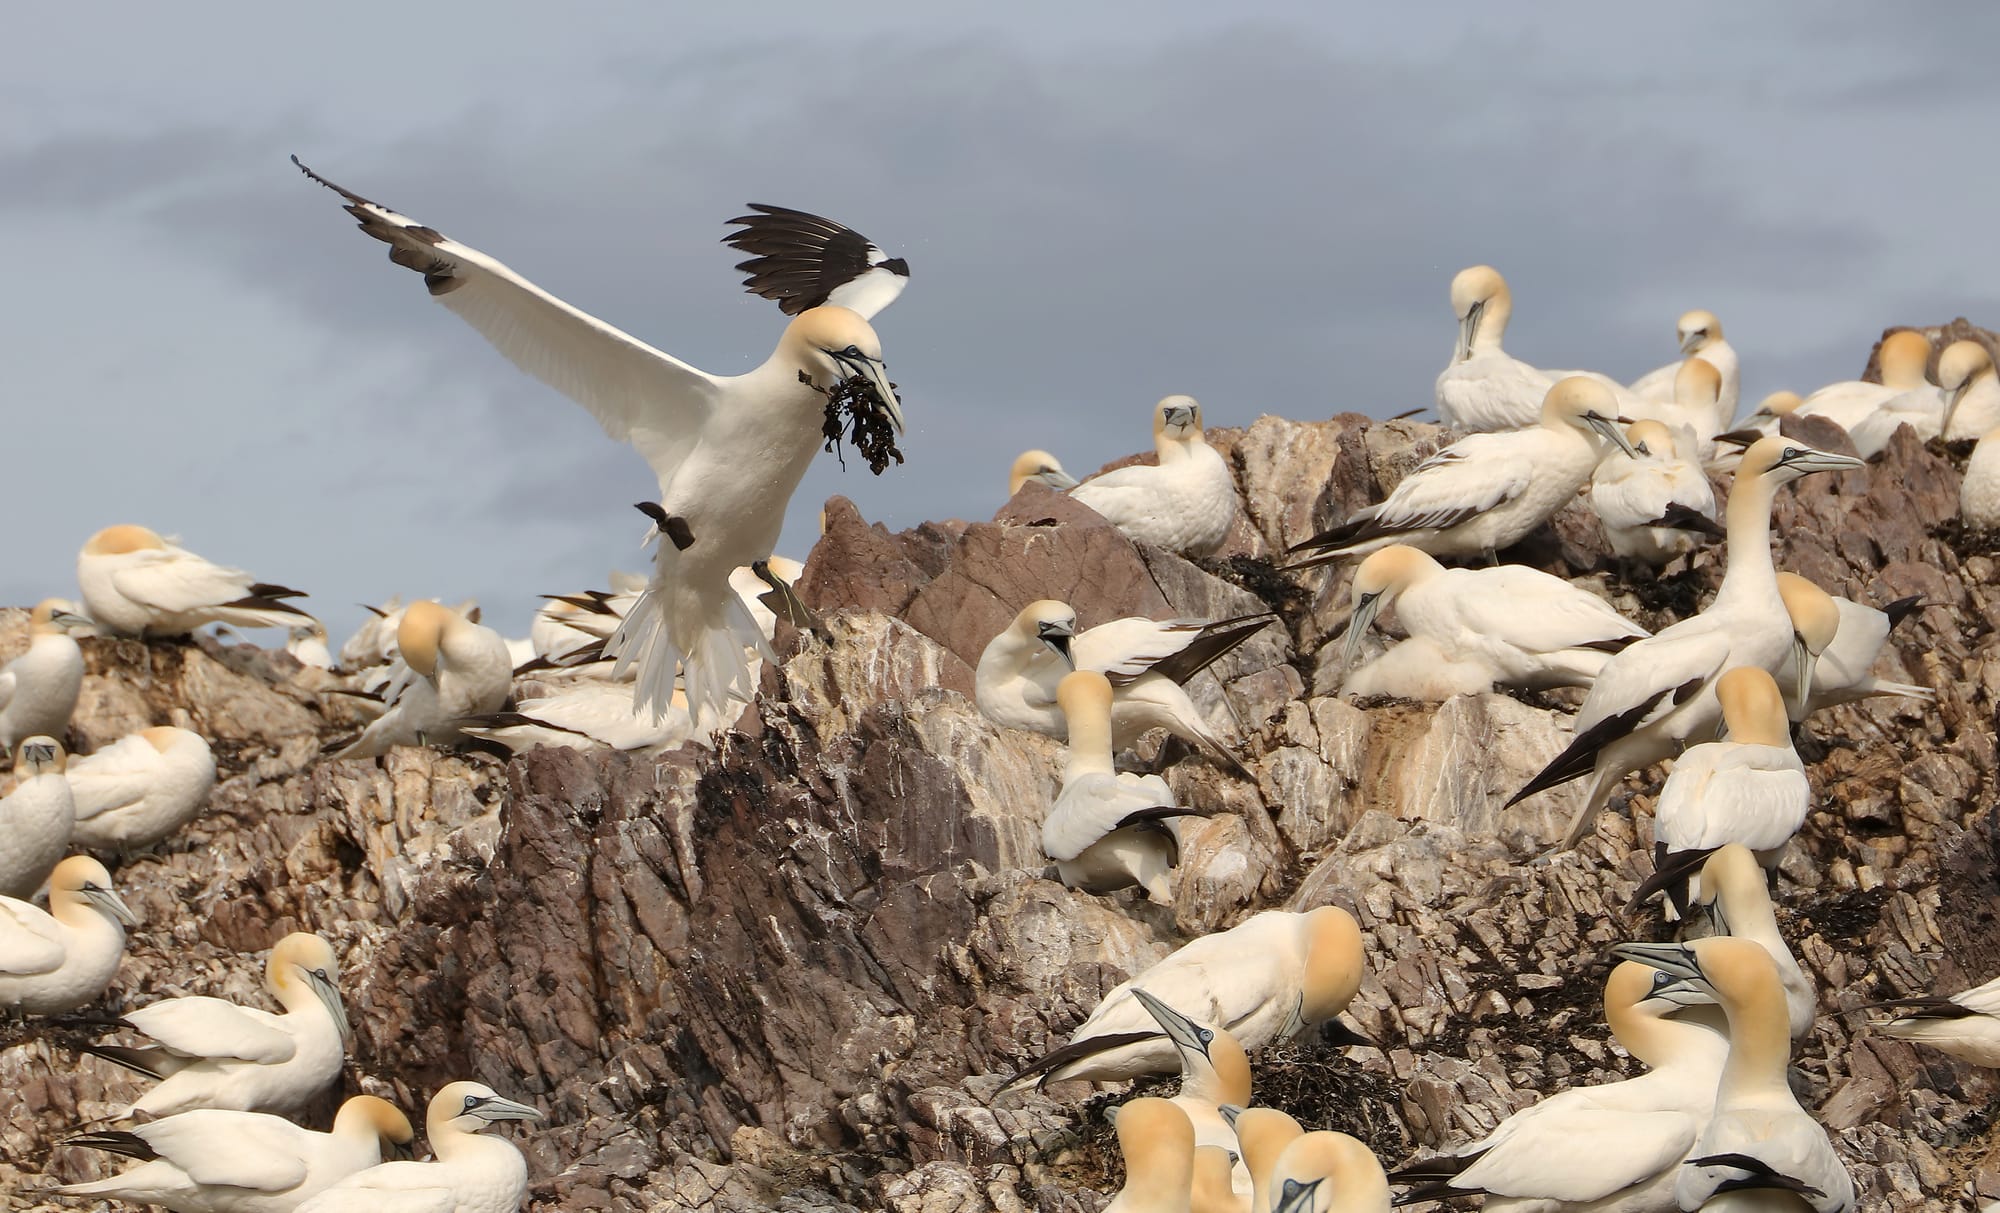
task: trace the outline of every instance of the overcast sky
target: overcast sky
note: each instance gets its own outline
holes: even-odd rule
[[[1886,17],[1875,5],[1357,5],[796,3],[477,4],[38,4],[9,13],[0,61],[0,365],[7,409],[5,493],[17,522],[0,601],[74,593],[74,550],[100,525],[141,521],[216,559],[309,591],[338,639],[388,594],[480,598],[495,624],[523,633],[536,594],[602,584],[608,567],[641,568],[639,502],[658,490],[639,455],[604,438],[586,412],[514,371],[285,161],[294,152],[325,175],[488,252],[562,297],[705,369],[732,374],[762,361],[784,325],[775,307],[741,292],[721,224],[755,199],[839,217],[912,264],[913,286],[876,324],[911,426],[906,465],[877,478],[823,456],[796,497],[781,551],[804,557],[821,500],[837,491],[891,526],[994,511],[1014,452],[1044,445],[1079,472],[1146,446],[1157,397],[1192,392],[1212,425],[1426,406],[1453,339],[1448,277],[1478,260],[1501,266],[1516,290],[1509,350],[1531,361],[1632,376],[1672,359],[1679,312],[1712,308],[1743,357],[1744,398],[1855,376],[1886,324],[2000,319],[1989,231],[2000,175],[1987,132],[2000,84],[1987,68],[2000,11],[1979,3]]]

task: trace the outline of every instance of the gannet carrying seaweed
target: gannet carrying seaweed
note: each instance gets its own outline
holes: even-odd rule
[[[1131,465],[1088,479],[1069,491],[1071,496],[1097,512],[1130,538],[1189,555],[1207,555],[1224,542],[1239,510],[1235,481],[1223,457],[1205,439],[1199,404],[1190,396],[1178,395],[1165,397],[1155,406],[1153,428],[1158,465]]]
[[[284,599],[303,596],[302,592],[256,581],[248,572],[216,565],[139,525],[117,525],[100,530],[88,540],[78,555],[77,576],[86,609],[94,623],[114,634],[145,637],[177,637],[214,622],[241,628],[262,627],[291,628],[312,618]]]
[[[115,891],[104,865],[89,856],[75,855],[60,861],[49,877],[49,911],[10,897],[0,897],[0,1012],[52,1015],[76,1010],[98,999],[115,976],[124,950],[126,927],[136,925],[136,918]]]
[[[0,752],[10,755],[21,740],[34,734],[61,738],[67,729],[82,685],[84,662],[80,647],[70,633],[71,626],[87,625],[88,621],[64,609],[58,600],[50,599],[40,603],[30,611],[29,650],[0,668]]]

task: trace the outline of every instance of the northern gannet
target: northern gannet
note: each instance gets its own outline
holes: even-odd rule
[[[392,1161],[355,1172],[297,1206],[294,1213],[518,1213],[527,1188],[527,1166],[519,1149],[505,1139],[486,1135],[481,1131],[500,1121],[542,1119],[539,1110],[501,1097],[490,1088],[477,1082],[462,1081],[449,1084],[433,1095],[427,1109],[425,1134],[434,1157],[430,1162]]]
[[[1711,852],[1682,852],[1643,882],[1634,898],[1635,904],[1656,892],[1684,886],[1699,919],[1704,913],[1714,933],[1751,939],[1765,947],[1776,963],[1785,992],[1792,1038],[1802,1040],[1812,1033],[1817,1013],[1817,992],[1810,976],[1801,968],[1779,930],[1764,870],[1748,847],[1730,842]]]
[[[1506,354],[1501,345],[1511,313],[1511,292],[1501,274],[1491,266],[1481,265],[1461,270],[1452,280],[1449,299],[1460,328],[1451,361],[1435,382],[1437,413],[1447,427],[1462,431],[1487,432],[1535,427],[1550,388],[1567,373],[1542,370]],[[1588,376],[1610,387],[1610,381]]]
[[[513,664],[506,642],[498,633],[434,602],[418,601],[406,607],[398,626],[399,666],[383,696],[388,709],[350,743],[331,755],[337,759],[382,755],[395,746],[450,743],[460,738],[459,719],[499,711],[511,688]]]
[[[1632,458],[1607,454],[1592,474],[1589,498],[1603,525],[1610,548],[1616,556],[1658,568],[1693,550],[1704,536],[1719,538],[1723,534],[1713,489],[1700,461],[1678,443],[1672,430],[1659,421],[1640,420],[1627,429],[1627,439],[1640,454]]]
[[[1884,610],[1830,595],[1805,578],[1781,571],[1776,578],[1795,632],[1793,676],[1788,701],[1790,719],[1797,721],[1819,709],[1875,696],[1886,695],[1932,701],[1936,693],[1931,688],[1879,679],[1870,672],[1892,629],[1922,606],[1921,597],[1913,596],[1891,602]]]
[[[1938,367],[1939,385],[1946,403],[1941,430],[1945,441],[1973,440],[2000,425],[2000,384],[1990,352],[1979,341],[1961,340],[1948,345],[1940,356]]]
[[[0,804],[0,895],[24,899],[30,897],[69,851],[75,816],[73,798],[64,773],[68,758],[60,742],[48,736],[32,736],[21,741],[14,752],[15,770],[21,780]]]
[[[1886,448],[1899,428],[1908,425],[1921,443],[1941,436],[1945,417],[1946,395],[1942,389],[1926,381],[1888,398],[1848,430],[1849,437],[1861,457],[1872,460]]]
[[[1181,1086],[1171,1100],[1186,1113],[1194,1129],[1196,1146],[1214,1145],[1236,1153],[1238,1144],[1230,1116],[1222,1110],[1248,1107],[1252,1096],[1252,1074],[1247,1054],[1231,1033],[1219,1026],[1197,1022],[1140,988],[1133,993],[1177,1049],[1181,1064]],[[1233,1168],[1232,1187],[1246,1197],[1252,1189],[1249,1174],[1240,1164]]]
[[[285,648],[303,667],[326,670],[333,667],[333,659],[328,647],[328,639],[325,626],[315,618],[309,622],[291,627],[288,632],[288,637]]]
[[[1136,885],[1161,904],[1172,904],[1172,869],[1179,863],[1178,818],[1202,813],[1176,804],[1172,790],[1160,776],[1116,772],[1113,762],[1111,714],[1113,691],[1104,673],[1077,670],[1060,682],[1056,697],[1068,725],[1068,749],[1061,788],[1042,822],[1042,845],[1066,886],[1101,895]]]
[[[1352,610],[1344,643],[1342,667],[1350,666],[1381,610],[1392,604],[1410,638],[1429,641],[1449,664],[1481,666],[1487,684],[1526,689],[1589,685],[1612,654],[1648,633],[1618,614],[1604,600],[1557,577],[1516,564],[1480,569],[1447,569],[1425,552],[1400,543],[1373,552],[1358,567],[1352,586]],[[1370,681],[1368,690],[1380,694],[1384,690]]]
[[[62,1144],[103,1151],[139,1160],[139,1164],[107,1179],[64,1185],[54,1190],[63,1194],[157,1205],[181,1213],[290,1213],[303,1202],[350,1175],[381,1164],[385,1153],[407,1154],[415,1135],[409,1120],[395,1105],[377,1097],[359,1094],[341,1103],[330,1132],[313,1131],[271,1114],[205,1108],[183,1112],[125,1130],[96,1131],[69,1138]]]
[[[1056,491],[1063,491],[1076,487],[1079,482],[1067,473],[1055,456],[1043,450],[1029,450],[1019,455],[1011,466],[1009,476],[1009,497],[1015,496],[1026,483],[1034,481]]]
[[[1781,390],[1768,394],[1754,411],[1733,429],[1717,436],[1717,448],[1705,465],[1705,470],[1718,474],[1733,473],[1739,463],[1742,450],[1761,438],[1778,434],[1781,419],[1796,412],[1803,400],[1795,391]]]
[[[1193,1126],[1182,1109],[1164,1098],[1142,1096],[1117,1106],[1114,1127],[1125,1169],[1125,1180],[1120,1190],[1105,1207],[1103,1213],[1189,1213],[1195,1143]]]
[[[1190,396],[1176,395],[1163,398],[1154,408],[1154,435],[1158,465],[1132,465],[1086,480],[1069,491],[1071,496],[1104,517],[1128,537],[1182,554],[1205,555],[1222,546],[1239,510],[1235,480],[1220,453],[1206,443],[1199,404]]]
[[[49,908],[46,912],[23,900],[0,896],[0,1010],[16,1014],[52,1015],[76,1010],[98,999],[115,975],[124,952],[125,929],[138,921],[113,888],[108,871],[92,857],[76,855],[59,862],[49,877]]]
[[[1772,957],[1762,946],[1748,939],[1720,936],[1679,944],[1621,944],[1613,954],[1653,966],[1677,977],[1679,986],[1708,993],[1724,1006],[1731,1044],[1717,1089],[1713,1114],[1677,1180],[1674,1195],[1681,1209],[1698,1209],[1716,1193],[1739,1187],[1790,1187],[1814,1213],[1845,1213],[1856,1208],[1854,1187],[1822,1127],[1799,1106],[1787,1082],[1790,1042],[1786,998]]]
[[[1805,396],[1795,411],[1796,415],[1822,416],[1849,431],[1884,403],[1906,391],[1923,385],[1931,349],[1930,340],[1920,331],[1905,329],[1888,334],[1882,340],[1877,361],[1882,382],[1844,381],[1825,386]]]
[[[207,740],[187,729],[157,725],[125,737],[111,746],[69,762],[66,774],[74,802],[75,820],[72,837],[80,845],[126,853],[149,847],[174,833],[205,810],[216,776],[216,762]]]
[[[168,637],[184,635],[211,622],[240,628],[271,627],[288,629],[312,618],[283,599],[303,596],[302,592],[255,580],[249,573],[212,563],[140,525],[117,525],[100,530],[87,541],[78,557],[77,574],[86,610],[97,625],[116,635]]]
[[[1729,429],[1738,409],[1740,390],[1740,372],[1738,356],[1725,337],[1718,318],[1704,308],[1683,313],[1677,323],[1677,336],[1682,359],[1657,368],[1632,383],[1629,388],[1633,394],[1647,400],[1669,402],[1677,399],[1676,379],[1689,359],[1699,360],[1714,368],[1718,375],[1718,389],[1713,408],[1714,423],[1709,432],[1714,433]]]
[[[1927,1045],[1982,1067],[2000,1067],[2000,978],[1948,997],[1915,996],[1893,999],[1870,1006],[1894,1008],[1896,1018],[1873,1025],[1875,1031],[1888,1036]]]
[[[1378,1160],[1364,1143],[1342,1132],[1316,1131],[1300,1135],[1284,1149],[1273,1169],[1272,1213],[1387,1213],[1391,1208],[1388,1181]]]
[[[1770,554],[1771,512],[1777,488],[1810,473],[1866,467],[1860,459],[1818,450],[1798,441],[1772,436],[1746,449],[1726,507],[1727,550],[1724,578],[1708,609],[1631,645],[1606,664],[1574,719],[1574,741],[1508,801],[1510,805],[1538,792],[1590,774],[1592,781],[1561,845],[1572,846],[1591,828],[1596,814],[1626,774],[1672,755],[1680,744],[1710,734],[1722,714],[1714,689],[1722,674],[1741,665],[1780,672],[1792,651],[1793,629],[1778,591]]]
[[[1337,906],[1323,906],[1306,912],[1264,911],[1230,929],[1197,938],[1109,992],[1064,1045],[1023,1068],[999,1093],[1069,1080],[1118,1081],[1179,1070],[1179,1053],[1133,993],[1140,988],[1192,1015],[1227,1028],[1244,1048],[1254,1051],[1322,1025],[1327,1037],[1352,1043],[1369,1043],[1336,1020],[1360,989],[1366,961],[1360,929],[1352,915]]]
[[[293,1112],[306,1105],[340,1075],[348,1024],[337,983],[338,971],[332,948],[319,936],[296,932],[278,941],[266,965],[266,989],[286,1011],[280,1015],[211,997],[171,997],[125,1013],[122,1021],[151,1041],[139,1046],[88,1045],[88,1051],[160,1082],[123,1113],[162,1116],[195,1108]]]
[[[1217,1145],[1197,1145],[1194,1152],[1188,1213],[1250,1213],[1251,1207],[1246,1196],[1239,1196],[1233,1185],[1233,1173],[1236,1167],[1236,1156],[1227,1148]]]
[[[1269,1211],[1274,1186],[1272,1180],[1277,1161],[1284,1149],[1305,1132],[1297,1120],[1278,1109],[1266,1107],[1236,1109],[1226,1106],[1221,1109],[1236,1134],[1240,1156],[1251,1180],[1251,1211]]]
[[[2000,428],[1995,428],[1981,436],[1968,461],[1960,490],[1960,517],[1966,526],[1986,530],[2000,529]]]
[[[620,684],[591,680],[555,689],[546,695],[520,700],[515,709],[461,718],[457,725],[467,734],[493,741],[518,754],[539,746],[585,750],[598,749],[655,752],[676,748],[690,739],[688,714],[684,697],[677,689],[667,715],[656,719],[652,711],[635,708],[628,688]]]
[[[665,714],[680,672],[698,731],[716,728],[733,698],[748,702],[756,686],[744,649],[769,650],[727,581],[733,569],[771,556],[788,503],[820,445],[831,389],[855,376],[871,388],[876,420],[900,432],[904,420],[869,319],[901,292],[909,269],[848,228],[799,212],[760,206],[727,241],[754,257],[737,268],[750,271],[749,288],[795,315],[770,358],[757,368],[735,377],[704,373],[544,292],[497,260],[312,174],[307,176],[341,195],[364,233],[391,246],[390,260],[421,273],[427,289],[522,369],[590,410],[611,437],[634,445],[659,477],[661,531],[653,581],[609,646],[622,667],[636,666],[635,702]]]
[[[1302,569],[1402,541],[1438,556],[1489,556],[1520,541],[1569,503],[1586,483],[1609,446],[1634,455],[1617,423],[1618,409],[1608,389],[1593,380],[1572,375],[1549,389],[1537,425],[1504,433],[1474,434],[1455,442],[1419,465],[1380,503],[1360,510],[1342,523],[1291,548],[1307,557],[1290,567]]]
[[[338,668],[351,673],[385,664],[393,654],[397,629],[404,606],[401,596],[395,595],[379,606],[362,605],[369,616],[343,644],[338,656]]]
[[[84,669],[82,651],[68,629],[89,622],[65,610],[56,599],[41,601],[30,613],[28,651],[0,668],[0,750],[10,755],[21,740],[29,736],[44,735],[60,738],[65,734],[81,688]]]
[[[1242,771],[1228,743],[1211,727],[1182,685],[1277,619],[1276,615],[1260,614],[1216,621],[1121,618],[1079,633],[1074,608],[1054,599],[1030,603],[983,650],[975,672],[975,698],[983,714],[998,725],[1061,737],[1065,726],[1055,701],[1056,687],[1072,669],[1105,673],[1113,684],[1112,741],[1114,751],[1131,745],[1150,729],[1162,728]]]

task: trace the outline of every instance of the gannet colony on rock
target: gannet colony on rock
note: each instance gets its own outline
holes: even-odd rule
[[[742,375],[711,375],[611,327],[435,229],[315,176],[391,257],[520,369],[582,405],[657,474],[651,574],[545,594],[528,636],[509,640],[447,586],[399,586],[336,651],[293,589],[214,563],[137,522],[81,533],[75,585],[0,619],[0,1057],[1,1177],[29,1208],[111,1201],[216,1213],[714,1209],[1359,1213],[1474,1198],[1487,1210],[1922,1209],[2000,1198],[1995,813],[1994,621],[2000,620],[2000,403],[1988,335],[1967,324],[1888,330],[1864,379],[1770,398],[1739,420],[1740,358],[1712,311],[1679,311],[1676,360],[1623,385],[1602,372],[1545,371],[1502,350],[1513,296],[1490,265],[1450,280],[1457,346],[1433,393],[1446,424],[1255,417],[1260,401],[1168,395],[1153,406],[1153,460],[1079,476],[1041,449],[1013,460],[1001,514],[890,533],[836,498],[804,563],[772,551],[790,498],[823,443],[850,442],[877,471],[896,460],[905,413],[871,322],[908,282],[908,264],[836,221],[762,204],[727,225],[749,289],[790,317],[770,357]],[[243,562],[303,585],[302,546]]]

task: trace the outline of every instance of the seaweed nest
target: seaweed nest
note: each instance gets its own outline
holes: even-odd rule
[[[859,375],[843,378],[830,389],[820,389],[801,371],[800,380],[822,392],[826,399],[822,432],[826,441],[823,449],[836,454],[844,471],[846,462],[839,449],[843,439],[865,460],[873,474],[880,475],[891,462],[901,465],[905,458],[896,445],[894,428],[889,419],[888,402],[883,401],[871,380]]]

